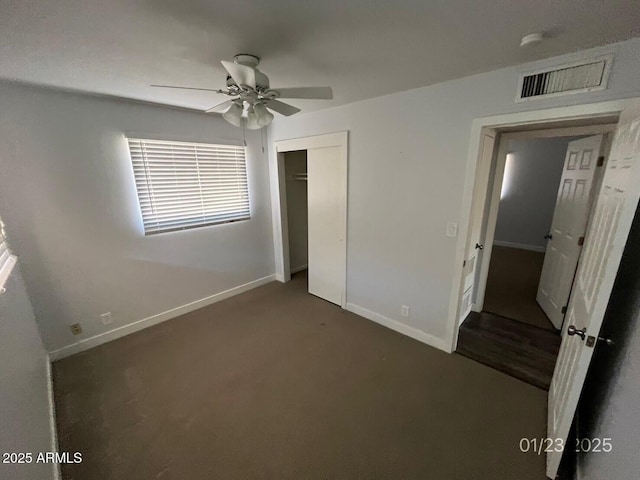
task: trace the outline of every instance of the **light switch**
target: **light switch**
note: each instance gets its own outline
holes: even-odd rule
[[[458,228],[458,224],[454,222],[450,222],[447,224],[446,231],[446,236],[449,237],[456,237],[457,235]]]

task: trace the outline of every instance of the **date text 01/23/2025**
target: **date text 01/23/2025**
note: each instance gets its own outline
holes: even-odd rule
[[[532,452],[540,455],[552,452],[563,452],[566,448],[571,449],[570,442],[566,442],[561,438],[521,438],[519,445],[520,451],[524,453]],[[575,439],[575,452],[608,453],[613,450],[613,446],[612,439],[608,437],[602,438],[589,438]]]

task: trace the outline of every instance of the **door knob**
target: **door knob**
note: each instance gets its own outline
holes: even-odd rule
[[[546,239],[551,240],[552,238],[552,234],[548,233],[550,234],[547,234],[543,237]]]
[[[476,243],[475,248],[475,249],[482,250],[483,250],[484,246],[483,244]]]
[[[567,329],[567,334],[571,336],[577,335],[578,336],[583,340],[585,339],[586,335],[586,327],[582,329],[576,329],[576,327],[572,325],[570,325]]]

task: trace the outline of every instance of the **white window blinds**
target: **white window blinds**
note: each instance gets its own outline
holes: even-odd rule
[[[0,218],[0,289],[3,289],[6,281],[10,274],[13,266],[15,263],[15,257],[11,253],[9,249],[7,244],[5,235],[4,226]]]
[[[250,213],[245,153],[245,146],[177,142],[129,138],[128,140],[138,196],[146,235],[203,226],[249,219]]]

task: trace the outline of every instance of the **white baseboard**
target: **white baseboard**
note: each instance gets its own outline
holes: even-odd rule
[[[174,318],[187,313],[223,300],[250,290],[275,280],[277,275],[273,274],[221,292],[212,295],[143,319],[94,336],[56,350],[49,352],[51,360],[54,361],[89,349]]]
[[[48,354],[46,358],[47,366],[47,389],[49,408],[50,447],[50,451],[54,452],[58,452],[58,444],[57,429],[53,383],[51,359]],[[53,480],[59,480],[61,477],[60,464],[56,462],[52,462],[53,476]]]
[[[523,244],[511,242],[502,241],[498,241],[494,240],[493,245],[520,249],[539,252],[545,253],[546,249],[547,248],[540,246]]]
[[[290,274],[294,274],[301,271],[305,270],[308,268],[308,264],[304,264],[290,269]]]
[[[367,309],[351,303],[347,303],[346,308],[347,310],[388,328],[402,334],[433,347],[446,352],[451,353],[449,348],[444,340],[426,333],[422,331]]]

